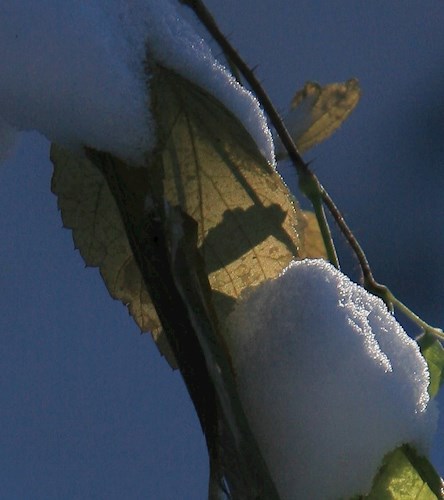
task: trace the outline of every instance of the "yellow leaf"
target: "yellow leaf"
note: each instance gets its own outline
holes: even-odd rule
[[[224,318],[235,300],[246,287],[254,286],[266,279],[274,278],[294,259],[305,255],[301,247],[306,221],[279,174],[260,154],[258,147],[239,120],[212,96],[191,82],[166,69],[157,68],[150,81],[153,111],[157,127],[157,146],[144,168],[130,167],[115,159],[129,178],[128,188],[137,191],[137,199],[142,200],[154,193],[172,206],[178,206],[198,223],[198,246],[204,260],[219,318]],[[52,188],[58,199],[65,227],[72,228],[75,244],[88,265],[98,266],[111,295],[128,305],[130,312],[142,330],[152,330],[161,352],[174,364],[174,359],[161,332],[158,318],[132,254],[118,207],[106,182],[99,168],[86,158],[78,158],[69,151],[54,145],[50,154],[55,167]]]
[[[57,196],[64,226],[72,230],[74,243],[88,266],[98,267],[109,292],[112,297],[123,302],[141,330],[151,332],[163,355],[174,365],[174,361],[160,327],[160,323],[132,254],[122,221],[114,199],[100,171],[87,158],[79,158],[70,151],[53,144],[51,151],[51,159],[54,165],[54,172],[52,180],[52,190]],[[136,169],[132,172],[135,176]]]
[[[314,82],[307,82],[302,90],[296,93],[291,104],[291,110],[285,121],[288,130],[298,148],[301,153],[328,138],[347,118],[358,103],[360,96],[360,89],[357,79],[351,79],[343,83],[335,83],[322,86]],[[286,153],[282,145],[278,143],[276,148],[278,160],[286,157]]]
[[[255,286],[265,279],[274,278],[295,258],[301,254],[301,240],[299,234],[305,223],[297,205],[292,202],[290,193],[279,174],[261,155],[256,144],[241,123],[217,100],[200,88],[169,70],[158,68],[151,80],[153,111],[157,121],[159,146],[157,159],[154,163],[163,170],[163,186],[165,199],[173,206],[179,205],[184,211],[198,222],[198,244],[203,255],[211,287],[216,293],[216,301],[221,309],[225,309],[220,297],[235,299],[246,287]]]

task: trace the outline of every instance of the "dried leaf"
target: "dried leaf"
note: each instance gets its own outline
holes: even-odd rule
[[[171,365],[175,366],[174,359],[160,327],[160,323],[132,254],[123,223],[112,195],[100,171],[87,158],[79,158],[70,151],[53,144],[51,151],[51,159],[54,165],[54,172],[52,180],[52,190],[57,196],[64,226],[72,230],[74,243],[88,266],[98,267],[109,292],[112,297],[123,302],[141,330],[145,332],[150,331],[162,354],[166,356]]]
[[[302,90],[296,93],[291,104],[291,110],[285,120],[289,132],[301,153],[328,138],[347,118],[358,103],[360,96],[360,89],[357,79],[351,79],[343,83],[337,83],[329,84],[323,87],[314,82],[307,82]],[[282,145],[277,140],[276,151],[277,159],[282,159],[286,157],[286,152]]]
[[[173,206],[178,206],[198,222],[198,244],[203,255],[212,289],[218,293],[215,299],[219,308],[225,309],[218,299],[219,295],[235,298],[247,287],[254,286],[266,279],[276,277],[292,260],[301,254],[301,241],[299,233],[305,223],[297,205],[291,201],[290,193],[279,175],[260,153],[257,146],[243,126],[221,103],[199,87],[170,71],[159,67],[151,81],[154,113],[158,124],[159,149],[164,176],[163,190],[166,200]]]

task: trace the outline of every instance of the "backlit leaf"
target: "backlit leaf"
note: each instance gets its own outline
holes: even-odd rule
[[[436,473],[426,458],[418,455],[410,446],[404,445],[385,457],[383,464],[374,481],[371,493],[364,498],[371,500],[434,500],[443,498],[442,481]]]
[[[328,138],[347,118],[358,103],[360,96],[360,89],[357,79],[351,79],[343,83],[334,83],[322,87],[316,82],[307,82],[302,90],[297,92],[291,103],[291,111],[285,119],[285,123],[290,134],[301,153]],[[278,159],[286,158],[286,153],[282,145],[277,141],[276,150]]]
[[[254,286],[266,279],[276,277],[289,263],[292,259],[301,255],[301,239],[299,234],[305,223],[298,207],[292,202],[287,188],[279,175],[260,153],[257,146],[241,123],[218,101],[202,89],[170,71],[159,67],[151,81],[154,112],[158,126],[159,149],[164,178],[163,186],[165,199],[173,206],[178,206],[198,222],[198,244],[203,255],[211,286],[218,294],[215,299],[220,307],[225,308],[218,299],[220,295],[235,298],[247,287]]]
[[[52,182],[52,190],[57,196],[64,226],[72,230],[74,243],[88,266],[98,267],[111,296],[127,305],[130,313],[142,331],[151,331],[153,336],[161,351],[174,367],[174,362],[160,327],[160,323],[133,257],[121,218],[111,193],[100,171],[87,158],[79,158],[69,150],[53,145],[51,149],[51,159],[54,165],[54,172]]]
[[[148,185],[160,176],[163,180],[158,187],[159,195],[172,206],[178,206],[198,223],[198,243],[213,292],[213,298],[222,319],[230,309],[234,301],[246,287],[255,286],[265,279],[274,278],[295,258],[307,256],[301,247],[308,224],[278,173],[259,152],[258,147],[239,120],[207,92],[172,72],[159,67],[150,81],[154,116],[156,117],[158,145],[144,170],[128,166],[128,175],[140,177],[139,185],[149,193]],[[51,157],[55,167],[52,189],[58,198],[65,226],[72,229],[75,244],[88,265],[98,266],[111,295],[125,303],[141,329],[154,331],[155,339],[164,345],[161,351],[172,359],[160,331],[160,324],[132,255],[118,208],[100,170],[86,158],[80,159],[66,150],[53,145]]]
[[[431,334],[424,334],[418,341],[421,351],[428,365],[430,376],[430,383],[428,391],[431,397],[435,397],[444,381],[444,349],[440,342]]]

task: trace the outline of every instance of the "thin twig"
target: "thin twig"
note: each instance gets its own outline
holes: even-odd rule
[[[191,8],[210,34],[222,49],[230,63],[236,66],[247,82],[263,107],[278,135],[298,173],[300,190],[306,195],[313,205],[323,236],[329,258],[333,265],[339,268],[339,265],[324,210],[320,208],[320,199],[325,204],[339,228],[351,247],[358,260],[363,277],[363,283],[366,289],[383,299],[391,311],[396,307],[425,331],[431,333],[444,341],[444,334],[442,330],[429,325],[420,318],[394,296],[387,287],[379,283],[375,280],[365,253],[336,205],[326,190],[301,156],[280,115],[254,72],[245,62],[221,31],[213,17],[201,0],[179,0],[179,2]]]
[[[317,178],[311,171],[301,156],[284,123],[264,88],[255,75],[254,71],[245,62],[221,31],[213,17],[201,0],[179,0],[179,2],[190,7],[218,44],[231,64],[235,66],[244,77],[260,102],[273,125],[289,155],[298,173],[301,189],[311,202],[315,208],[318,219],[319,225],[323,230],[324,243],[331,262],[335,267],[340,268],[330,231],[325,229],[329,227],[324,211],[319,209],[320,194],[323,189]]]
[[[346,222],[342,214],[326,190],[321,186],[322,191],[321,194],[322,199],[329,210],[338,226],[349,244],[353,250],[357,258],[363,274],[363,283],[365,288],[384,299],[390,310],[393,310],[393,305],[391,300],[389,300],[389,291],[387,287],[379,283],[375,280],[368,260],[361,246]]]
[[[299,153],[283,121],[271,101],[268,95],[254,73],[241,57],[236,50],[230,43],[221,31],[213,17],[201,0],[179,0],[179,2],[191,8],[214,39],[218,44],[230,62],[235,65],[248,83],[262,105],[266,113],[270,119],[288,153],[290,158],[296,167],[299,173],[311,174],[310,170]]]

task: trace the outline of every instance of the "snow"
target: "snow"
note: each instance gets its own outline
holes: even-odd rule
[[[344,498],[367,493],[383,456],[403,443],[410,443],[422,453],[426,453],[436,427],[437,411],[427,392],[429,377],[427,366],[416,344],[387,310],[382,301],[351,281],[327,262],[320,260],[306,260],[292,263],[279,278],[266,282],[244,294],[227,321],[227,340],[236,373],[240,396],[254,433],[283,500],[306,498],[322,500]]]
[[[84,144],[109,151],[120,156],[139,158],[144,150],[152,146],[151,135],[145,133],[150,126],[148,114],[144,112],[147,106],[144,77],[141,68],[139,73],[130,69],[128,59],[129,45],[125,40],[123,28],[112,27],[96,2],[60,2],[56,0],[37,2],[26,0],[2,1],[0,20],[0,63],[2,70],[0,81],[0,113],[6,121],[22,130],[33,129],[40,131],[51,141],[79,149]]]
[[[145,155],[155,146],[155,125],[149,110],[149,96],[145,61],[147,44],[150,58],[174,70],[205,88],[217,98],[242,121],[268,160],[274,162],[272,139],[263,114],[255,98],[240,86],[213,57],[207,45],[179,15],[179,11],[169,0],[103,0],[71,2],[61,2],[57,0],[3,0],[0,7],[0,117],[12,126],[22,130],[36,129],[52,141],[78,150],[85,145],[109,152],[138,164],[143,162]]]

